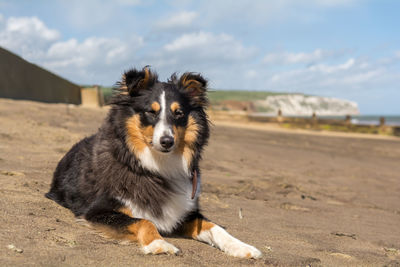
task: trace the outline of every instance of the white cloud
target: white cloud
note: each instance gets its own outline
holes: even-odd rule
[[[183,55],[189,55],[193,58],[201,58],[204,60],[214,59],[235,60],[244,59],[249,57],[254,54],[255,48],[251,47],[247,48],[232,36],[227,34],[215,34],[207,32],[198,32],[196,33],[184,34],[164,46],[165,51],[173,53],[179,53]]]
[[[318,64],[304,68],[300,67],[290,70],[276,70],[271,71],[264,69],[255,77],[252,77],[249,81],[254,88],[260,90],[264,89],[277,91],[298,92],[327,96],[346,97],[346,95],[351,95],[353,99],[358,94],[364,94],[368,91],[385,90],[386,87],[390,88],[394,81],[400,82],[400,75],[391,73],[388,69],[388,65],[383,65],[377,62],[380,60],[370,61],[363,59],[350,58],[341,63],[335,64]]]
[[[81,44],[75,39],[71,39],[67,41],[54,43],[47,52],[47,60],[53,61],[55,65],[61,63],[62,66],[66,64],[62,62],[74,62],[73,65],[79,67],[89,66],[94,63],[108,64],[112,64],[115,62],[121,62],[121,58],[128,58],[132,57],[134,52],[141,46],[143,42],[141,38],[137,38],[134,42],[127,44],[118,39],[112,39],[92,37],[85,39]],[[131,44],[135,42],[135,46]]]
[[[306,67],[297,65],[293,68],[278,68],[267,66],[266,68],[263,62],[258,65],[246,64],[235,73],[244,73],[241,75],[231,76],[233,81],[226,80],[221,83],[216,84],[216,88],[241,88],[251,90],[265,90],[291,92],[298,92],[326,96],[346,97],[346,95],[352,94],[352,98],[355,99],[356,95],[364,93],[369,90],[377,90],[391,84],[395,80],[400,81],[400,75],[395,76],[391,76],[386,65],[380,65],[375,61],[368,61],[364,59],[349,58],[341,62],[333,64],[322,63]]]
[[[0,45],[20,55],[30,61],[39,64],[76,82],[82,83],[99,82],[98,79],[105,78],[105,80],[115,80],[119,78],[119,73],[129,66],[135,57],[138,50],[143,44],[143,38],[133,35],[125,40],[121,40],[117,38],[109,38],[89,37],[80,42],[73,38],[65,41],[60,39],[60,34],[57,30],[50,29],[40,20],[36,17],[28,17],[16,18],[12,17],[7,19],[2,28],[0,23]]]
[[[54,43],[48,50],[46,55],[43,61],[43,65],[48,68],[59,73],[73,77],[75,81],[86,82],[103,82],[100,77],[110,80],[115,80],[119,79],[119,75],[134,59],[138,50],[143,44],[143,39],[140,37],[133,37],[127,42],[114,38],[115,39],[106,38],[90,37],[81,42],[79,42],[75,39]]]
[[[191,11],[184,11],[179,13],[170,15],[168,18],[165,18],[155,23],[155,28],[159,30],[170,30],[181,29],[190,28],[192,25],[194,21],[198,16],[199,15],[195,12]]]
[[[172,42],[167,44],[164,46],[165,50],[170,51],[177,51],[181,50],[197,48],[201,47],[205,45],[211,45],[220,42],[228,42],[232,40],[232,37],[231,37],[227,35],[223,34],[219,36],[216,36],[210,33],[200,32],[199,33],[195,33],[185,34],[180,37],[176,39]]]
[[[19,54],[21,54],[28,58],[35,58],[40,55],[42,51],[46,49],[54,42],[60,38],[60,33],[56,30],[48,28],[43,22],[36,17],[11,17],[7,19],[2,19],[3,25],[0,29],[0,46],[10,49]]]
[[[327,59],[335,55],[336,53],[332,51],[327,51],[319,49],[317,49],[312,52],[308,53],[303,52],[297,53],[282,52],[276,53],[270,53],[265,56],[263,60],[264,63],[273,64],[296,64],[300,63],[307,64],[313,63]]]
[[[246,23],[246,25],[276,25],[270,22],[283,22],[289,20],[295,20],[297,23],[301,23],[325,19],[322,11],[336,8],[351,7],[360,1],[358,0],[283,0],[275,1],[255,0],[251,1],[243,0],[238,0],[227,3],[226,1],[220,0],[206,0],[202,1],[196,1],[196,5],[202,10],[203,22],[209,25],[220,23],[225,23],[239,24]]]
[[[246,47],[238,40],[227,34],[215,34],[207,32],[198,32],[196,33],[184,34],[164,46],[162,50],[152,55],[148,55],[142,60],[142,65],[147,64],[157,67],[162,77],[168,77],[172,72],[176,71],[181,73],[185,71],[194,71],[202,73],[206,78],[210,80],[210,86],[214,88],[218,87],[223,89],[228,84],[232,85],[237,78],[232,78],[233,73],[236,73],[235,69],[240,69],[250,60],[255,57],[257,50],[253,47]]]
[[[314,71],[326,73],[333,73],[339,71],[347,70],[351,68],[354,65],[355,61],[352,57],[345,62],[346,63],[336,65],[332,65],[320,64],[311,66],[308,68],[310,71]]]
[[[47,28],[42,21],[41,21],[36,17],[26,17],[18,18],[12,17],[8,19],[6,31],[11,34],[21,34],[26,36],[28,35],[35,36],[39,36],[39,38],[49,41],[53,41],[59,39],[60,35],[58,31]]]
[[[351,85],[356,85],[361,84],[372,81],[373,79],[377,78],[381,75],[385,74],[383,69],[373,69],[366,72],[359,72],[346,76],[338,81],[338,83],[346,84]]]
[[[240,88],[233,85],[239,78],[231,76],[235,73],[243,72],[243,68],[245,68],[249,61],[256,59],[258,51],[255,47],[245,45],[239,40],[230,35],[224,33],[218,34],[207,32],[195,32],[183,34],[166,44],[159,50],[153,51],[144,55],[139,62],[142,65],[150,65],[155,67],[160,74],[161,79],[168,78],[171,73],[176,71],[180,73],[187,71],[194,71],[202,73],[206,78],[210,80],[210,86],[214,88],[225,88],[228,84],[232,86],[231,88]]]

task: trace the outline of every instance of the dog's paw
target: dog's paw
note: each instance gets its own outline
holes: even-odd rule
[[[227,254],[235,257],[244,258],[252,258],[256,259],[261,257],[262,253],[256,248],[250,245],[246,244],[242,242],[234,242],[234,243],[227,246],[224,250]]]
[[[146,254],[177,254],[179,251],[179,249],[162,239],[157,239],[153,241],[148,245],[143,247],[143,252]]]

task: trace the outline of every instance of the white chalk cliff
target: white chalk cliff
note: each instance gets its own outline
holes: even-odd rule
[[[308,96],[300,94],[288,94],[282,95],[269,96],[264,100],[255,101],[255,105],[261,109],[269,111],[267,112],[276,114],[280,109],[283,116],[310,116],[314,113],[318,116],[332,116],[355,115],[359,114],[359,109],[357,103],[347,100],[333,98],[314,96]]]

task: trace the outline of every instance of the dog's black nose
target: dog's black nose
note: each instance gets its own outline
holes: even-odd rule
[[[167,149],[171,148],[174,144],[174,138],[171,136],[162,136],[160,139],[160,143],[163,148]]]

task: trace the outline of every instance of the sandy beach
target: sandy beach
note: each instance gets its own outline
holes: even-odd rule
[[[233,235],[245,242],[255,246],[263,252],[263,258],[256,260],[236,259],[208,245],[192,240],[172,237],[166,239],[181,249],[182,253],[178,256],[161,255],[157,256],[143,255],[138,246],[105,239],[78,223],[70,211],[45,198],[57,163],[75,142],[96,132],[106,114],[108,109],[91,109],[61,104],[46,104],[35,102],[0,99],[0,217],[2,228],[0,232],[0,266],[132,266],[247,266],[400,266],[400,138],[363,135],[356,135],[289,130],[262,125],[214,121],[210,143],[204,154],[201,205],[204,214],[213,221],[223,226]]]

